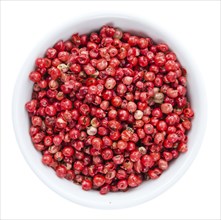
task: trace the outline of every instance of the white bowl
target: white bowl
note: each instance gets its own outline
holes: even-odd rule
[[[50,188],[65,198],[82,205],[95,208],[110,209],[130,207],[147,201],[157,196],[174,184],[185,172],[190,165],[197,154],[200,147],[206,124],[206,100],[204,92],[205,91],[202,82],[199,78],[200,74],[194,64],[186,58],[190,55],[185,53],[185,49],[181,45],[177,45],[175,40],[171,36],[167,36],[159,30],[155,29],[156,25],[152,26],[145,23],[140,19],[129,16],[115,15],[106,15],[94,16],[71,21],[68,24],[64,25],[54,33],[52,33],[39,43],[35,49],[31,53],[21,71],[18,78],[14,92],[13,103],[13,120],[15,133],[21,150],[26,160],[32,169],[43,182]],[[164,41],[169,44],[170,48],[177,54],[182,65],[185,66],[188,72],[188,87],[192,105],[195,112],[195,116],[191,130],[188,135],[189,139],[188,144],[189,148],[188,152],[182,155],[176,160],[172,164],[167,171],[162,174],[157,180],[144,182],[138,187],[126,192],[112,193],[102,196],[96,191],[91,191],[87,192],[82,190],[81,187],[67,180],[58,178],[55,174],[54,170],[45,166],[41,162],[41,154],[34,148],[29,135],[29,119],[24,107],[25,103],[31,98],[32,84],[28,77],[29,72],[33,69],[35,58],[43,55],[46,49],[51,46],[59,39],[68,39],[72,33],[77,32],[81,34],[85,33],[89,33],[98,29],[105,24],[113,25],[127,31],[138,34],[151,37],[157,42]]]

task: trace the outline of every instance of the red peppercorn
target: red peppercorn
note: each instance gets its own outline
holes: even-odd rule
[[[112,150],[107,148],[108,149],[104,149],[101,155],[103,156],[101,157],[105,160],[109,160],[112,159],[113,155],[113,151]]]
[[[63,156],[69,157],[73,156],[74,152],[74,149],[72,147],[68,146],[67,146],[63,148],[62,153],[65,155]]]
[[[54,81],[55,80],[62,75],[61,74],[61,73],[59,69],[54,67],[50,67],[52,68],[48,69],[48,73],[51,77]]]
[[[154,126],[151,124],[145,124],[144,126],[144,130],[146,134],[152,134],[154,131]]]
[[[167,129],[167,123],[164,121],[158,121],[157,126],[156,126],[159,132],[160,131],[166,131]]]
[[[171,152],[164,151],[163,154],[164,159],[167,161],[169,161],[173,159],[173,156]]]
[[[46,114],[50,116],[52,116],[56,115],[57,111],[55,107],[56,106],[51,105],[47,105],[49,106],[46,106],[45,111]]]
[[[137,110],[137,106],[135,102],[129,101],[131,102],[128,102],[127,106],[127,110],[131,113],[133,113]]]
[[[135,150],[131,152],[130,156],[130,160],[133,162],[135,162],[139,160],[142,155],[141,154],[139,150]]]
[[[172,112],[173,110],[173,108],[171,104],[169,103],[165,103],[161,104],[161,110],[164,114],[168,114]]]
[[[142,180],[138,175],[132,174],[128,177],[128,185],[131,187],[136,187],[139,186],[142,182]]]
[[[145,71],[144,75],[144,79],[147,81],[153,81],[155,78],[155,74],[152,72],[147,72]]]
[[[124,95],[126,93],[127,89],[127,87],[122,83],[117,86],[117,91],[119,95]]]
[[[128,141],[132,138],[133,134],[131,130],[128,129],[124,130],[121,134],[121,139],[124,141]]]
[[[96,66],[99,71],[100,69],[100,71],[105,69],[106,68],[108,64],[106,60],[103,58],[97,61],[97,66]]]
[[[114,162],[114,163],[118,165],[123,163],[124,161],[124,156],[122,155],[117,155],[112,158]]]
[[[162,171],[160,169],[156,168],[152,170],[150,170],[148,171],[148,175],[150,178],[151,179],[156,179],[161,175]]]
[[[120,109],[119,111],[118,109],[118,116],[120,121],[127,121],[129,117],[129,115],[128,111]]]
[[[28,102],[25,104],[25,107],[28,112],[34,112],[37,106],[37,100],[32,100]]]
[[[82,171],[84,169],[84,165],[82,161],[75,161],[74,164],[74,169],[78,171]]]
[[[179,151],[177,152],[184,153],[188,150],[188,149],[186,144],[182,142],[178,145],[177,150]]]
[[[170,133],[169,135],[168,133],[167,140],[172,143],[173,143],[177,142],[178,138],[178,135],[175,133]]]
[[[137,130],[137,134],[140,139],[141,139],[145,138],[146,134],[144,130],[145,129],[139,128]]]
[[[31,72],[29,75],[29,79],[34,82],[40,82],[41,78],[41,74],[39,72],[35,71]]]
[[[59,145],[61,144],[62,140],[61,136],[57,135],[53,137],[53,141],[54,145],[58,146]]]
[[[165,64],[166,60],[164,53],[160,52],[159,52],[155,55],[154,60],[156,65],[159,66],[163,66]]]
[[[56,58],[57,53],[56,49],[52,48],[48,48],[46,52],[46,56],[50,59]]]
[[[42,158],[42,163],[46,165],[50,165],[51,164],[53,160],[52,155],[48,154],[47,155],[43,155]]]
[[[110,135],[111,140],[115,141],[119,139],[121,135],[119,131],[112,131],[111,130]]]
[[[187,130],[190,130],[191,128],[191,122],[188,120],[186,120],[182,122],[183,127]]]
[[[75,176],[74,171],[72,170],[67,170],[67,172],[65,178],[68,180],[74,180]]]
[[[44,145],[48,147],[49,146],[51,146],[53,142],[52,141],[52,137],[50,136],[45,136],[44,139]]]
[[[98,174],[94,176],[93,179],[93,185],[97,187],[102,187],[100,186],[104,185],[105,181],[105,177],[99,174]]]
[[[128,186],[128,184],[127,180],[119,180],[117,184],[118,189],[121,190],[126,190]]]
[[[150,156],[153,158],[154,162],[158,161],[161,157],[160,153],[156,152],[152,152],[151,151]]]
[[[65,167],[66,166],[61,165],[56,168],[56,173],[58,177],[63,178],[66,176],[67,171]]]
[[[126,142],[122,140],[121,140],[117,142],[117,148],[120,148],[118,149],[123,150],[127,148],[127,142]]]
[[[64,129],[67,125],[67,123],[63,118],[59,117],[56,119],[56,126],[61,129]]]
[[[150,168],[154,165],[154,161],[152,157],[151,156],[146,154],[147,155],[143,155],[141,158],[141,162],[144,167],[149,167]]]
[[[103,195],[107,194],[110,190],[110,188],[111,188],[109,184],[105,184],[105,185],[101,187],[100,192],[101,195]]]
[[[194,113],[192,109],[190,108],[185,108],[183,111],[183,112],[185,116],[185,117],[190,118],[192,118],[194,115]]]
[[[93,147],[97,150],[101,150],[103,146],[103,141],[99,138],[93,138],[91,143]]]
[[[92,188],[92,181],[88,179],[84,179],[82,182],[82,189],[86,191],[93,189]]]
[[[168,169],[168,162],[166,160],[160,159],[158,162],[158,167],[162,170],[164,170]]]
[[[61,110],[68,110],[72,108],[72,102],[68,99],[63,99],[61,102]]]
[[[118,96],[116,96],[112,98],[111,103],[114,107],[120,107],[122,103],[122,99]]]
[[[64,159],[64,156],[62,152],[59,151],[54,154],[54,158],[55,160],[60,162],[61,161]]]

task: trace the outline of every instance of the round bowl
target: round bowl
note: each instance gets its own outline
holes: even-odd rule
[[[157,30],[157,24],[152,25],[144,23],[142,19],[126,16],[112,14],[110,15],[102,15],[76,19],[64,25],[54,33],[50,33],[50,35],[45,37],[29,55],[17,79],[13,100],[13,119],[14,129],[21,151],[29,165],[39,178],[50,188],[65,198],[82,205],[95,208],[108,209],[125,208],[139,204],[149,200],[157,196],[174,184],[185,172],[195,158],[200,147],[206,124],[206,100],[204,92],[205,90],[202,83],[199,79],[200,74],[192,61],[186,59],[190,55],[185,53],[185,48],[177,44],[175,39]],[[167,171],[162,174],[160,178],[144,182],[138,187],[126,192],[110,193],[106,195],[102,196],[96,191],[83,191],[79,185],[74,184],[70,181],[58,178],[55,174],[54,170],[42,164],[41,159],[41,154],[34,148],[29,135],[29,120],[28,115],[24,107],[25,103],[30,100],[33,83],[28,79],[29,72],[33,69],[35,58],[42,56],[47,48],[51,46],[59,39],[68,39],[72,33],[77,32],[81,34],[88,33],[99,29],[103,25],[113,25],[122,29],[138,35],[149,36],[156,42],[166,42],[172,50],[176,53],[181,64],[187,69],[188,75],[188,91],[192,106],[195,112],[192,128],[188,135],[189,140],[188,145],[189,147],[188,152],[182,155],[176,160],[171,165]]]

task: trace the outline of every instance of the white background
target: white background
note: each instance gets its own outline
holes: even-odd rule
[[[36,2],[11,2],[3,1],[1,7],[1,82],[1,207],[1,219],[8,219],[115,219],[220,219],[220,123],[220,6],[220,2],[207,1],[199,2],[181,2],[139,1],[87,2],[64,1]],[[205,81],[208,100],[208,126],[200,152],[190,168],[178,182],[166,192],[154,199],[141,205],[128,209],[107,211],[86,208],[75,204],[60,197],[41,182],[29,167],[22,156],[15,138],[11,118],[11,109],[13,88],[21,67],[32,48],[41,38],[65,20],[75,19],[80,15],[86,15],[93,11],[97,12],[106,10],[123,11],[133,15],[138,14],[149,22],[157,19],[161,28],[169,32],[183,44],[195,59]],[[203,79],[199,78],[199,83]]]

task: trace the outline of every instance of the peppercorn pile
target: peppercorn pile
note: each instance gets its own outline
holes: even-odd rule
[[[68,41],[59,40],[52,48],[47,49],[45,57],[36,59],[36,67],[29,75],[30,80],[34,82],[32,98],[25,106],[30,118],[31,123],[29,132],[35,148],[42,153],[42,163],[54,169],[58,177],[67,179],[81,185],[83,190],[97,189],[102,195],[112,191],[126,191],[132,187],[137,187],[145,180],[158,178],[169,166],[169,162],[177,158],[179,154],[187,151],[187,133],[191,128],[191,120],[194,114],[187,97],[187,85],[186,71],[177,60],[175,53],[170,50],[166,44],[162,43],[156,44],[151,38],[135,36],[110,26],[103,26],[99,32],[86,35],[73,34]]]

